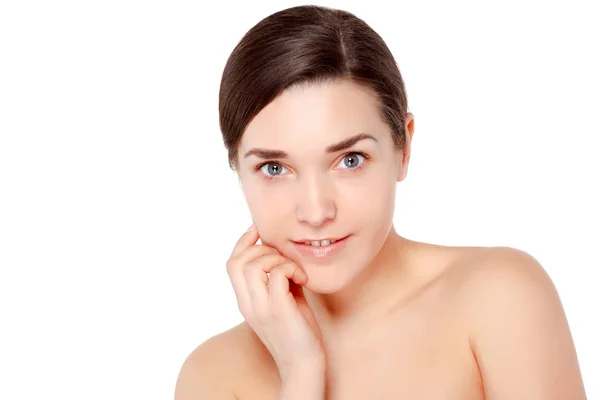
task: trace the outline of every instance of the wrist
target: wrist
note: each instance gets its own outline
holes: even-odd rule
[[[318,361],[314,362],[298,365],[291,370],[281,374],[281,389],[279,399],[293,399],[320,400],[324,399],[325,391],[325,387],[326,367],[324,362]]]

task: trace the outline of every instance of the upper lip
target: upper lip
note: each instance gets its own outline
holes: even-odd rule
[[[321,239],[301,239],[294,242],[299,243],[303,243],[308,242],[319,241],[330,240],[328,241],[335,240],[340,240],[345,238],[347,236],[342,236],[344,237],[333,237]]]

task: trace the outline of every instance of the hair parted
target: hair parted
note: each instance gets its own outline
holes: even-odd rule
[[[403,149],[406,137],[404,126],[408,106],[404,83],[395,59],[382,38],[365,22],[350,12],[320,6],[306,5],[293,7],[274,13],[260,21],[247,32],[236,46],[227,61],[222,76],[219,95],[219,123],[231,170],[237,168],[239,142],[247,126],[257,114],[283,91],[291,86],[327,83],[346,79],[371,89],[379,101],[380,116],[390,128],[396,148]]]

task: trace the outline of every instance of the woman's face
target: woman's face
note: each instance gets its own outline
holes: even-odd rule
[[[382,247],[392,227],[397,182],[405,177],[409,151],[400,152],[394,148],[390,129],[379,117],[376,96],[366,89],[347,80],[338,83],[315,86],[300,86],[288,89],[267,106],[251,121],[240,142],[238,175],[253,220],[257,227],[262,243],[276,248],[280,253],[303,267],[309,278],[306,287],[314,292],[331,293],[343,288],[372,261]],[[341,249],[327,254],[310,255],[298,249],[295,242],[310,239],[344,238]],[[329,148],[360,134],[372,135],[353,142],[347,147]]]

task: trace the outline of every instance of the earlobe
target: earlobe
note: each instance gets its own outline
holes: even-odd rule
[[[407,168],[404,166],[402,166],[399,171],[397,177],[397,182],[400,182],[404,180],[406,176]]]
[[[400,182],[404,180],[406,176],[408,165],[408,161],[410,157],[410,153],[405,159],[405,150],[403,150],[400,158],[398,171],[397,176],[397,182]]]
[[[397,182],[403,181],[406,177],[411,153],[411,145],[413,137],[414,131],[414,115],[408,111],[406,119],[405,131],[407,135],[404,148],[402,152],[397,178]]]

